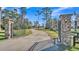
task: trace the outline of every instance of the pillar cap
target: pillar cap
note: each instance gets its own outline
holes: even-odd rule
[[[8,22],[13,23],[15,22],[11,19],[9,19]]]

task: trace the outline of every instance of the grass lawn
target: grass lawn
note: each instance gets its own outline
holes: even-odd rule
[[[79,51],[79,44],[75,44],[77,45],[74,47],[72,47],[68,50],[71,51]],[[72,36],[77,35],[76,33],[79,33],[79,29],[76,29],[76,31],[73,29],[71,29]]]
[[[30,29],[23,29],[19,30],[14,30],[14,37],[26,36],[32,33]],[[5,33],[3,32],[6,32],[2,30],[1,32],[0,30],[0,40],[6,39],[5,38]]]
[[[5,39],[5,35],[4,32],[6,31],[2,30],[0,32],[0,40],[1,40]]]
[[[57,31],[49,30],[45,30],[52,39],[55,38],[59,37],[58,36],[58,32]]]
[[[33,33],[32,32],[30,29],[22,29],[20,30],[14,30],[14,36],[18,37],[19,36],[25,36]]]
[[[71,48],[67,50],[72,51],[79,51],[79,44],[78,45],[77,43],[75,47],[71,47]]]
[[[71,33],[74,35],[77,33],[79,33],[79,29],[76,29],[76,31],[73,29],[71,29]]]
[[[58,36],[58,32],[50,30],[43,30],[47,32],[49,36],[53,39],[53,38],[57,38]],[[74,47],[72,47],[66,50],[70,51],[79,51],[79,44],[75,44],[77,45]],[[76,30],[78,31],[74,31],[74,29],[71,29],[71,34],[72,32],[73,36],[77,33],[75,32],[79,32],[79,29]]]

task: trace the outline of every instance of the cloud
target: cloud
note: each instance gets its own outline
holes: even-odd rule
[[[26,7],[28,9],[32,7]]]
[[[72,7],[61,7],[57,9],[52,12],[52,16],[56,16],[61,14],[59,12],[66,9],[70,8]]]
[[[20,9],[17,8],[17,13],[20,14]]]
[[[70,8],[68,7],[60,7],[60,8],[52,12],[55,13],[65,9]]]
[[[1,7],[2,10],[6,8],[7,7]]]

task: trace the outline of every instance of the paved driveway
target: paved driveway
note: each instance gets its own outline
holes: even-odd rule
[[[51,42],[50,38],[47,34],[46,32],[45,34],[45,32],[32,29],[32,34],[28,36],[24,37],[22,37],[11,39],[5,40],[1,42],[0,43],[0,51],[26,51],[30,50],[28,51],[37,50],[35,51],[40,50],[42,50],[40,49],[46,48],[52,45],[52,42],[51,44],[52,41]],[[34,47],[37,46],[37,48]],[[45,42],[45,43],[44,44],[44,42]],[[39,45],[38,46],[38,44],[39,44]]]

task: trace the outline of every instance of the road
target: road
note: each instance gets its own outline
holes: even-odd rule
[[[10,39],[5,40],[0,42],[0,51],[38,51],[49,47],[52,46],[52,42],[50,38],[46,32],[36,30],[32,29],[32,34],[28,36],[16,38]]]

